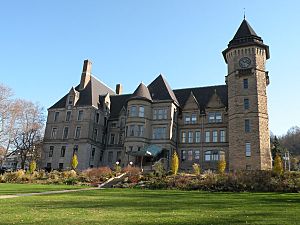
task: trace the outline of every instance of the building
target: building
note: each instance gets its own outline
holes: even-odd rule
[[[223,52],[224,59],[228,66],[226,84],[222,85],[205,87],[197,87],[173,90],[161,74],[147,86],[142,82],[132,94],[122,94],[122,86],[118,84],[115,91],[111,89],[91,75],[91,61],[84,61],[80,84],[71,90],[48,110],[48,115],[43,152],[44,167],[58,169],[69,169],[71,160],[73,154],[77,154],[79,160],[78,169],[82,170],[90,167],[107,166],[113,166],[118,161],[123,167],[130,162],[139,165],[151,167],[156,160],[162,160],[168,168],[171,154],[176,150],[180,158],[180,169],[185,170],[191,170],[193,163],[199,163],[203,169],[216,169],[218,161],[224,157],[230,170],[264,170],[271,169],[271,161],[268,120],[266,87],[269,83],[268,73],[265,69],[266,60],[269,59],[269,48],[244,19],[233,38]]]

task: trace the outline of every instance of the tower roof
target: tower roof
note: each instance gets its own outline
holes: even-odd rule
[[[173,91],[168,83],[164,77],[160,74],[152,83],[148,85],[148,88],[151,94],[153,100],[172,100],[175,104],[179,105],[178,101]]]
[[[140,83],[140,84],[136,90],[135,90],[130,99],[144,99],[150,101],[152,101],[152,99],[149,91],[147,87],[142,83]]]
[[[244,47],[252,45],[257,45],[265,49],[266,50],[266,54],[267,60],[270,56],[269,53],[269,47],[263,43],[263,41],[261,37],[257,35],[253,28],[250,25],[245,18],[244,18],[233,38],[228,44],[228,48],[223,51],[223,55],[226,62],[227,62],[226,58],[226,54],[230,49],[240,47]]]

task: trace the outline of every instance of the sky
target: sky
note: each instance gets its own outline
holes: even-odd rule
[[[271,131],[277,135],[282,135],[292,126],[300,126],[300,79],[299,60],[300,46],[299,42],[300,32],[300,1],[294,0],[279,1],[263,0],[254,0],[248,1],[228,0],[224,1],[216,0],[205,1],[199,0],[86,0],[26,0],[1,1],[0,12],[0,25],[1,29],[0,42],[0,82],[12,88],[16,98],[22,98],[38,103],[46,109],[52,105],[68,92],[72,86],[76,86],[80,81],[83,62],[87,58],[93,62],[92,72],[95,76],[113,89],[117,83],[122,83],[124,93],[132,93],[141,82],[148,84],[160,74],[164,75],[173,89],[189,87],[196,87],[225,84],[225,77],[227,73],[227,66],[223,59],[222,52],[233,37],[243,19],[244,11],[248,22],[270,48],[270,58],[267,63],[271,83],[268,87],[268,105]]]

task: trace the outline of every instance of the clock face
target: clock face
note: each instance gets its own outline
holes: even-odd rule
[[[251,65],[251,61],[248,57],[244,57],[239,60],[239,64],[241,68],[247,68]]]

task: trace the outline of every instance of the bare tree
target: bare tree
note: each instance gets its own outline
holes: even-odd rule
[[[36,156],[36,152],[42,140],[43,128],[44,117],[42,108],[37,104],[35,104],[29,101],[23,100],[16,100],[16,116],[14,125],[14,133],[13,137],[12,142],[15,148],[10,154],[16,153],[19,155],[21,162],[21,168],[24,169],[26,161],[31,160]]]

